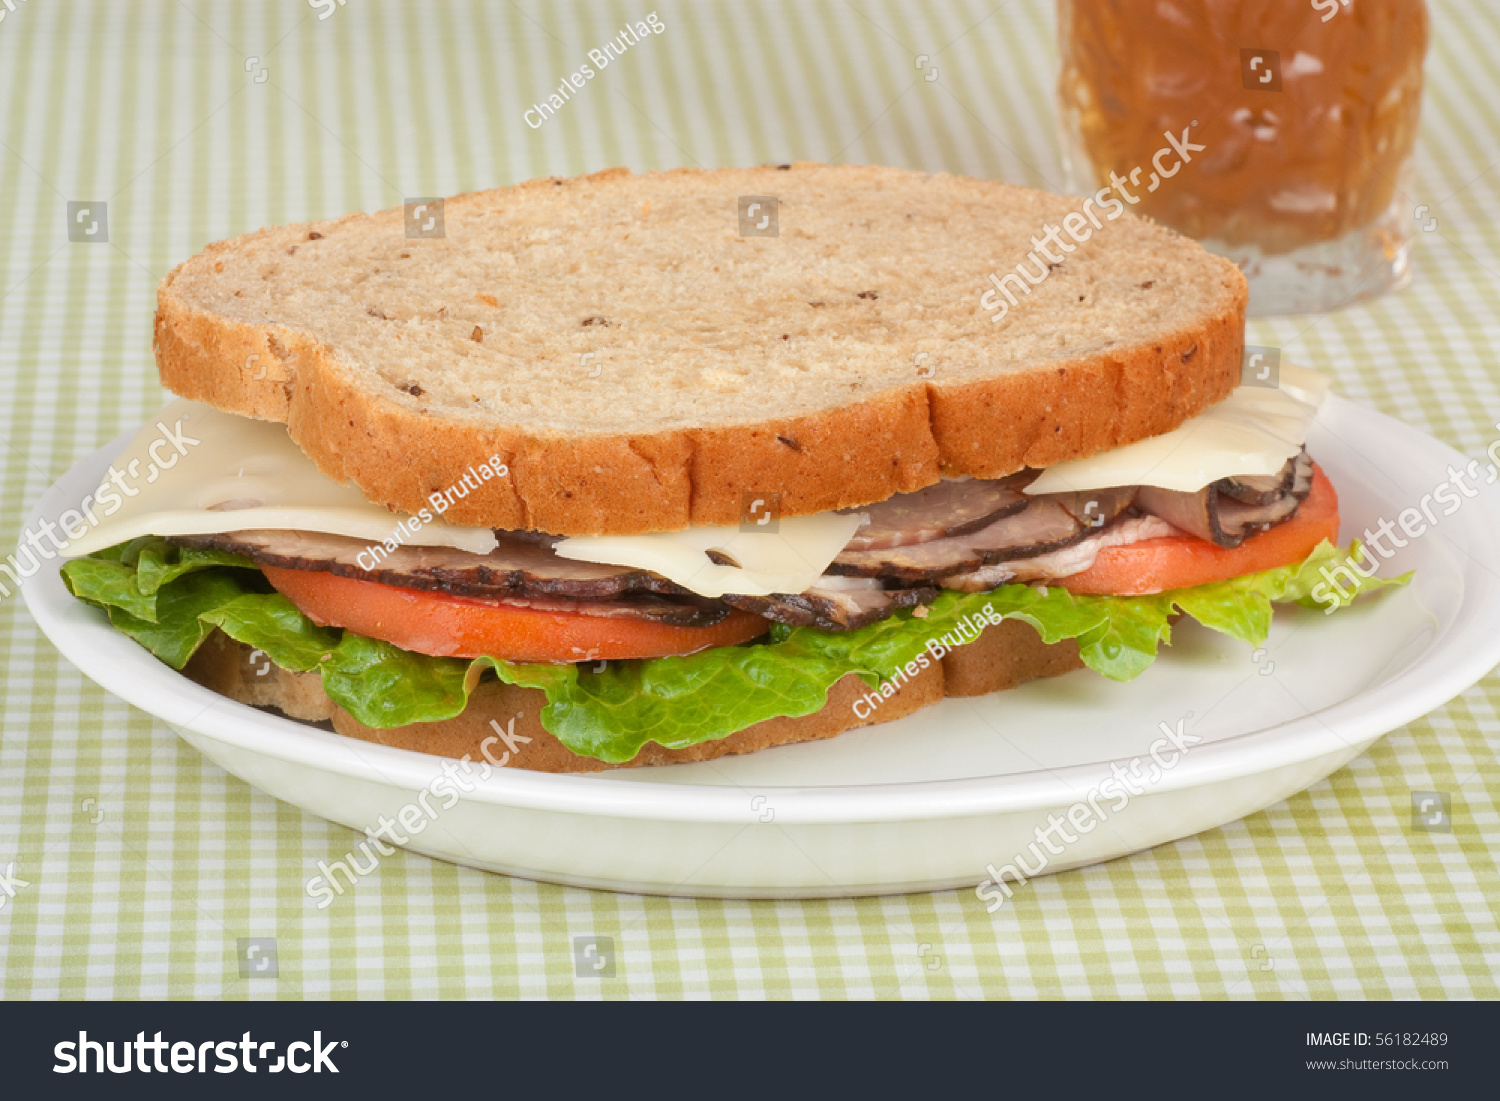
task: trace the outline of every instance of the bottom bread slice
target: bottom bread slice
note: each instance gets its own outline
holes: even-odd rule
[[[543,691],[485,679],[474,691],[464,712],[450,719],[381,730],[360,723],[325,695],[318,674],[288,672],[270,664],[261,654],[215,630],[182,671],[194,681],[241,703],[276,709],[295,719],[330,722],[339,734],[376,743],[456,759],[503,761],[506,766],[548,772],[588,772],[614,768],[699,761],[836,736],[852,729],[896,720],[950,696],[978,696],[1082,667],[1076,643],[1045,644],[1030,625],[1017,619],[986,627],[976,641],[952,651],[908,679],[887,698],[870,691],[856,675],[845,676],[830,689],[826,706],[813,714],[766,720],[724,738],[676,750],[649,743],[632,761],[616,765],[572,753],[542,727],[539,715],[546,701]]]

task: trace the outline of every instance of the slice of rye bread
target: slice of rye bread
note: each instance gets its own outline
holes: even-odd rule
[[[418,237],[435,211],[408,220],[403,209],[267,230],[213,245],[174,270],[160,285],[154,342],[162,383],[173,391],[235,413],[280,422],[327,476],[356,483],[373,502],[412,513],[495,454],[510,476],[481,483],[445,514],[454,523],[566,534],[630,534],[740,521],[744,496],[778,493],[786,517],[869,503],[955,475],[993,477],[1095,453],[1167,431],[1227,395],[1239,378],[1247,287],[1238,269],[1164,227],[1073,199],[977,179],[876,167],[799,165],[633,175],[625,168],[459,196],[443,202],[440,237]],[[1062,262],[1050,268],[1031,242],[1050,224],[1090,235],[1085,244],[1041,242]],[[993,272],[1016,300],[998,325],[980,303]],[[743,228],[776,214],[777,237],[744,235],[739,204],[762,203]],[[1035,285],[1012,274],[1018,265],[1041,280]]]
[[[252,662],[252,649],[214,630],[183,671],[201,685],[251,706],[275,708],[297,719],[331,722],[340,734],[372,742],[457,759],[484,760],[481,744],[496,733],[490,721],[531,741],[519,740],[507,766],[546,772],[591,772],[614,768],[699,761],[799,742],[830,738],[852,729],[898,719],[951,696],[976,696],[1083,667],[1075,642],[1046,645],[1029,625],[1013,619],[985,628],[977,640],[950,653],[908,681],[862,720],[853,705],[868,689],[852,674],[833,685],[825,708],[808,716],[767,720],[722,739],[672,751],[649,743],[634,760],[618,766],[572,753],[542,728],[539,718],[546,696],[539,690],[484,680],[475,690],[465,711],[452,719],[382,730],[364,726],[326,697],[316,673],[294,673]],[[505,752],[491,743],[492,756]]]

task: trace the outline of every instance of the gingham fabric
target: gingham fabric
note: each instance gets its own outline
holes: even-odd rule
[[[206,762],[162,725],[97,688],[54,651],[14,596],[0,603],[0,874],[0,988],[6,997],[1064,997],[1496,997],[1500,955],[1497,797],[1500,681],[1495,674],[1306,792],[1240,822],[1124,860],[1036,880],[993,917],[971,891],[846,901],[733,902],[633,897],[512,880],[400,853],[323,912],[303,892],[314,862],[345,854],[354,834],[264,796]],[[24,514],[73,462],[162,404],[150,348],[155,286],[168,269],[211,241],[260,227],[622,163],[637,169],[810,160],[887,163],[1062,188],[1052,91],[1056,60],[1051,7],[1039,1],[654,3],[665,31],[633,46],[537,130],[522,115],[627,20],[645,19],[651,4],[313,2],[235,3],[11,0],[0,7],[0,551],[13,549]],[[1492,216],[1500,200],[1500,10],[1484,2],[1437,2],[1413,205],[1425,205],[1411,289],[1341,313],[1251,323],[1250,339],[1332,373],[1340,390],[1480,457],[1500,421],[1500,240]],[[615,977],[575,978],[572,937],[613,937]],[[1451,832],[1413,830],[1412,789],[1451,796]],[[107,242],[69,240],[69,202],[107,203]],[[277,977],[241,978],[242,938],[276,938]]]

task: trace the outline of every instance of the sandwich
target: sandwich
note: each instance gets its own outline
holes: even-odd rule
[[[1243,370],[1246,283],[1237,269],[1184,237],[1114,207],[985,181],[884,168],[798,165],[549,179],[337,220],[269,229],[211,246],[170,273],[160,286],[154,345],[161,381],[179,397],[150,421],[68,523],[67,587],[171,667],[218,693],[353,737],[430,754],[558,773],[694,761],[824,738],[909,715],[948,696],[975,696],[1083,668],[1119,681],[1143,674],[1183,616],[1256,647],[1266,639],[1273,602],[1331,612],[1389,581],[1342,567],[1337,492],[1304,444],[1328,385],[1292,364]]]

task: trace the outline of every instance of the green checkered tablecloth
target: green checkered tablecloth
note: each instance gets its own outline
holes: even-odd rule
[[[508,879],[400,853],[324,912],[303,893],[310,866],[346,852],[353,834],[260,794],[206,762],[162,725],[103,692],[60,658],[14,596],[0,602],[0,988],[7,998],[545,996],[1496,997],[1500,958],[1499,678],[1493,675],[1306,792],[1239,823],[1109,864],[1037,880],[993,917],[970,891],[845,901],[732,902],[619,896]],[[395,3],[384,0],[255,3],[17,0],[0,8],[0,553],[13,549],[25,513],[73,462],[162,404],[150,347],[156,281],[207,242],[255,228],[621,163],[643,169],[806,160],[887,163],[1062,188],[1051,86],[1056,62],[1050,6],[1040,0],[655,3],[665,31],[630,48],[538,130],[522,112],[649,3]],[[1500,199],[1500,8],[1480,1],[1437,0],[1413,204],[1426,206],[1409,290],[1335,315],[1252,322],[1250,338],[1333,374],[1340,391],[1481,457],[1500,421],[1500,240],[1493,214]],[[616,978],[575,979],[571,938],[592,933],[615,938]],[[1451,794],[1452,832],[1412,830],[1412,789]],[[107,242],[69,242],[68,202],[107,203]],[[241,978],[238,942],[276,937],[278,977]]]

